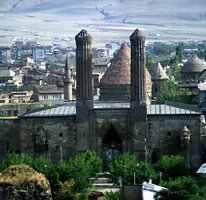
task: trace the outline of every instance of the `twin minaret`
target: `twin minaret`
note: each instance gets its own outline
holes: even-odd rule
[[[77,106],[86,106],[91,109],[93,105],[92,84],[92,69],[91,65],[92,61],[91,45],[92,39],[90,35],[88,34],[86,30],[82,30],[75,38],[76,42],[76,72],[77,78],[76,76],[77,86],[76,90],[77,92]],[[146,101],[145,80],[145,37],[142,31],[136,29],[130,37],[131,47],[131,101],[132,107],[139,105],[144,105]]]
[[[91,48],[92,39],[85,29],[75,36],[76,46],[76,107],[78,128],[77,133],[78,141],[77,147],[77,151],[83,151],[87,149],[96,148],[90,145],[96,141],[91,142],[92,138],[96,138],[93,136],[96,134],[92,118],[93,106],[92,83],[92,46]],[[144,150],[143,142],[146,136],[145,130],[146,114],[146,102],[145,79],[145,37],[142,32],[137,29],[130,37],[131,45],[131,107],[130,111],[131,115],[131,133],[135,139],[130,142],[134,152],[137,152],[137,154],[142,154]]]

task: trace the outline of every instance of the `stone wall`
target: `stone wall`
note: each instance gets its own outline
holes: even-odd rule
[[[25,118],[21,119],[21,135],[20,139],[21,147],[21,152],[30,153],[34,153],[38,155],[44,155],[53,160],[56,161],[67,158],[73,154],[76,150],[76,118],[50,117],[52,118],[28,118],[30,119]]]
[[[191,140],[191,162],[192,162],[194,166],[198,165],[200,160],[200,116],[196,115],[185,115],[177,116],[179,115],[167,116],[162,116],[158,115],[160,116],[148,116],[148,123],[149,141],[149,145],[153,152],[155,151],[155,157],[159,157],[160,155],[167,154],[176,154],[180,152],[181,150],[181,135],[183,134],[183,130],[184,126],[187,126],[191,132],[192,135]]]
[[[75,117],[47,117],[43,118],[0,118],[0,159],[3,159],[8,151],[11,151],[27,153],[34,153],[38,155],[44,155],[53,160],[58,161],[62,158],[67,158],[77,152],[77,125]],[[175,154],[181,151],[180,139],[184,126],[187,126],[191,130],[192,138],[191,159],[194,165],[198,164],[200,159],[200,115],[149,115],[147,118],[147,148],[148,152],[153,159],[157,159],[164,154]],[[119,143],[114,145],[121,145],[121,148],[118,147],[122,152],[133,151],[134,138],[131,132],[131,127],[128,109],[97,109],[92,114],[90,125],[90,129],[87,140],[89,144],[89,148],[97,151],[99,155],[104,154],[105,148],[104,140],[109,140],[104,137],[110,137],[109,135],[114,133],[113,138],[114,142]],[[145,148],[145,142],[143,138],[137,148],[141,146],[141,150]],[[137,128],[142,125],[137,123],[136,122]],[[114,144],[111,143],[107,145],[111,146]]]
[[[1,160],[6,157],[7,152],[19,152],[19,120],[14,118],[12,119],[6,118],[2,119],[4,118],[0,119],[0,160]]]

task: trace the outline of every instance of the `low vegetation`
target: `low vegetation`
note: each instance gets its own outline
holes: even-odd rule
[[[183,157],[179,155],[173,156],[164,156],[156,163],[152,165],[147,162],[138,160],[136,156],[128,152],[117,157],[109,164],[108,168],[114,183],[119,184],[119,181],[122,180],[123,185],[132,185],[135,183],[141,183],[150,179],[155,183],[168,188],[167,190],[160,192],[156,195],[156,200],[194,200],[205,200],[206,196],[205,192],[206,186],[206,180],[202,178],[197,177],[190,173],[185,166],[185,161]],[[48,180],[49,180],[54,200],[87,200],[89,193],[93,190],[88,179],[90,177],[94,177],[98,173],[102,171],[102,160],[97,156],[95,152],[87,151],[89,152],[82,153],[70,158],[70,159],[57,164],[55,164],[43,157],[35,157],[28,155],[9,154],[5,160],[0,163],[0,170],[3,174],[5,169],[12,165],[16,165],[21,164],[30,166],[35,170],[45,175]],[[119,193],[106,193],[104,199],[107,200],[120,200]],[[162,173],[162,177],[158,175]]]

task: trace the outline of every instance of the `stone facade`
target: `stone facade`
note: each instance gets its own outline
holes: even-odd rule
[[[163,105],[148,105],[146,99],[147,88],[145,82],[145,57],[144,53],[145,45],[145,36],[141,31],[137,30],[130,36],[131,44],[131,83],[130,90],[131,98],[126,102],[119,101],[113,102],[108,101],[98,102],[93,101],[91,80],[92,76],[91,71],[91,37],[84,29],[76,37],[77,48],[76,52],[77,72],[77,100],[74,102],[68,102],[58,106],[50,107],[27,113],[13,120],[5,119],[0,120],[0,138],[5,145],[6,138],[10,137],[10,142],[15,151],[25,153],[31,153],[37,155],[45,155],[54,161],[58,161],[67,158],[75,153],[88,150],[95,150],[99,155],[103,157],[105,162],[124,152],[132,152],[142,159],[146,159],[154,161],[164,154],[175,154],[179,152],[185,152],[181,145],[181,136],[183,133],[183,129],[186,125],[192,134],[191,142],[190,159],[192,167],[197,167],[200,161],[200,112],[192,110],[192,108],[182,108],[177,106]],[[1,153],[3,158],[7,149]]]
[[[94,131],[87,133],[89,136],[89,148],[95,150],[98,154],[104,158],[110,152],[118,154],[124,152],[135,152],[139,155],[142,151],[142,157],[153,160],[157,159],[164,154],[176,154],[182,151],[181,146],[181,136],[183,133],[184,126],[186,126],[191,130],[192,138],[192,144],[191,161],[196,165],[200,159],[200,115],[197,114],[193,115],[147,115],[147,123],[145,135],[136,135],[132,133],[130,122],[130,109],[95,109],[92,114]],[[37,155],[43,155],[55,161],[65,159],[74,154],[78,151],[77,146],[79,143],[78,128],[78,124],[75,116],[71,117],[47,117],[25,118],[9,120],[0,120],[0,126],[1,132],[0,136],[1,148],[1,152],[0,156],[2,160],[8,151],[13,151],[25,153],[31,153]],[[137,122],[137,127],[134,127],[139,130],[140,126]],[[142,126],[145,127],[144,123]],[[141,136],[142,140],[139,139]]]
[[[185,115],[180,116],[176,115],[172,116],[166,116],[162,115],[164,116],[148,116],[148,129],[149,137],[148,146],[151,152],[150,151],[151,160],[156,161],[161,155],[168,154],[178,154],[182,152],[183,154],[186,149],[182,149],[181,138],[183,134],[183,124],[189,128],[191,132],[192,136],[191,143],[191,161],[194,165],[198,164],[198,163],[200,159],[200,120],[199,116],[192,115],[190,116],[183,116]]]
[[[56,161],[67,158],[75,153],[76,149],[76,144],[77,140],[76,135],[76,119],[72,118],[34,118],[30,119],[21,119],[20,143],[20,148],[21,152],[30,153],[38,155],[44,155],[52,160]]]

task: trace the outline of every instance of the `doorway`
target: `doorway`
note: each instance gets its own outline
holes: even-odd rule
[[[122,141],[117,131],[113,125],[110,125],[106,133],[103,138],[102,142],[103,148],[103,157],[105,165],[108,166],[109,163],[115,158],[122,153]]]

